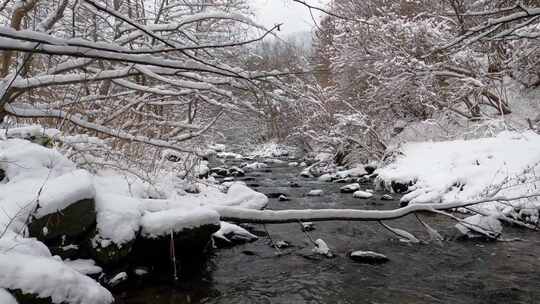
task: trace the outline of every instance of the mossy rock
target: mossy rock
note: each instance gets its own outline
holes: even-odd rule
[[[205,263],[207,259],[206,253],[211,246],[212,240],[212,235],[219,230],[220,226],[215,224],[209,224],[191,229],[185,229],[179,232],[174,233],[173,237],[174,243],[174,250],[177,262],[178,274],[187,275],[197,273]],[[169,235],[155,238],[148,238],[140,237],[136,240],[131,257],[133,265],[141,265],[154,267],[155,269],[167,272],[171,271],[171,249],[172,243]]]
[[[95,203],[93,199],[84,199],[72,204],[64,209],[37,219],[33,219],[29,226],[30,236],[35,237],[46,244],[54,243],[58,244],[58,240],[63,239],[77,239],[83,237],[96,223]]]

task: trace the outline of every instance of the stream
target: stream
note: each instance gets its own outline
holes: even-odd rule
[[[206,271],[197,277],[181,280],[176,285],[144,282],[114,294],[119,304],[247,303],[493,303],[540,303],[540,235],[536,232],[504,226],[503,238],[519,238],[524,241],[495,242],[447,240],[441,243],[411,244],[401,242],[376,222],[315,222],[315,230],[308,232],[313,239],[322,238],[329,246],[336,257],[328,258],[312,253],[313,246],[299,224],[253,225],[257,231],[268,231],[274,241],[285,240],[293,246],[282,250],[280,256],[267,237],[262,236],[257,241],[228,248],[215,250]],[[346,208],[371,209],[393,209],[399,207],[399,196],[388,202],[380,199],[384,192],[376,192],[372,199],[353,198],[351,194],[340,193],[339,188],[345,184],[327,183],[299,177],[300,168],[288,167],[286,162],[282,164],[270,164],[270,169],[245,173],[245,177],[238,178],[262,193],[284,193],[292,200],[283,202],[271,197],[267,209]],[[363,264],[350,260],[348,253],[354,250],[372,250],[386,255],[391,261],[378,265]],[[424,241],[430,239],[414,215],[386,223],[394,227],[405,229]],[[447,218],[428,214],[420,214],[423,220],[446,236],[454,235],[453,222]],[[324,194],[319,197],[307,197],[307,193],[314,189],[324,189]],[[289,186],[290,181],[296,181],[301,187],[294,188]],[[374,188],[372,184],[363,184],[361,189]]]

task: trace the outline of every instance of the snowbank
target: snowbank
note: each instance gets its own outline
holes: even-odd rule
[[[463,201],[490,196],[497,192],[501,195],[516,195],[525,194],[540,186],[539,179],[534,176],[534,171],[540,170],[540,135],[530,132],[519,133],[515,132],[504,132],[495,137],[470,140],[460,140],[440,142],[432,142],[410,143],[403,145],[399,150],[399,154],[392,163],[381,169],[377,170],[379,182],[389,188],[392,183],[415,184],[407,189],[411,191],[403,197],[402,201],[413,203],[446,202],[459,200]],[[540,205],[538,197],[514,202],[514,207],[538,209]],[[489,203],[481,207],[500,210],[505,210],[505,206]]]

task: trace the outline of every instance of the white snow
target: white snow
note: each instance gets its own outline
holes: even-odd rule
[[[51,297],[53,303],[88,304],[103,304],[112,303],[114,300],[110,292],[90,278],[78,272],[55,258],[34,256],[12,252],[0,252],[0,287],[11,289],[19,289],[23,290],[27,293],[31,293],[43,298]]]
[[[4,289],[0,288],[0,303],[3,304],[18,304],[18,303],[14,297],[8,292]]]
[[[353,197],[357,198],[368,199],[366,198],[371,198],[373,195],[374,194],[366,191],[358,190],[353,193]]]
[[[83,274],[87,275],[98,274],[102,272],[102,268],[96,265],[94,260],[78,259],[76,260],[64,260],[64,264],[70,267],[80,273]]]
[[[503,132],[495,137],[466,140],[460,140],[437,142],[425,142],[404,144],[399,150],[401,154],[394,161],[383,168],[377,170],[379,181],[384,183],[388,188],[392,181],[403,183],[414,182],[414,186],[409,188],[410,192],[401,199],[413,203],[433,203],[455,201],[464,201],[496,195],[510,195],[514,196],[529,193],[540,186],[539,180],[533,172],[540,170],[540,136],[532,131],[522,132]],[[540,205],[538,198],[530,198],[511,202],[514,206],[523,209],[538,209]],[[494,203],[487,203],[480,206],[486,210],[497,211],[504,210],[507,206]]]

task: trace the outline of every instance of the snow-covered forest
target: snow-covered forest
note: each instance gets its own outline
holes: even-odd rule
[[[291,37],[280,34],[286,23],[268,27],[258,23],[253,0],[0,0],[0,304],[219,303],[533,303],[540,297],[537,286],[539,261],[540,171],[540,1],[489,0],[362,0],[276,0],[307,11],[315,23],[311,32]]]

